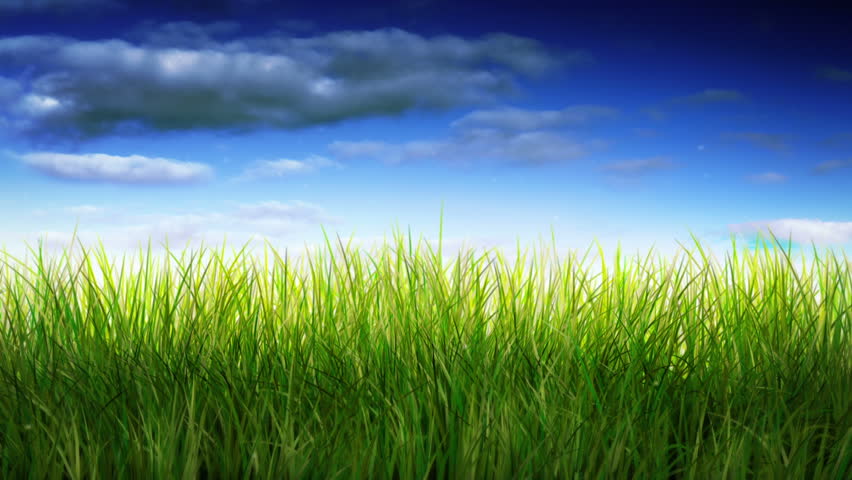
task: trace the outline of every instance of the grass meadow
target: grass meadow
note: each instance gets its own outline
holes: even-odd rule
[[[735,252],[719,265],[700,246],[674,258],[620,258],[593,275],[585,263],[592,249],[560,259],[547,249],[521,255],[511,268],[500,251],[460,253],[454,262],[445,262],[441,252],[395,232],[393,242],[367,254],[326,236],[328,250],[296,261],[270,247],[259,257],[242,250],[225,262],[225,247],[169,254],[158,260],[141,248],[136,269],[108,258],[103,249],[48,258],[32,248],[33,265],[4,254],[0,269],[0,478],[110,479],[115,478],[320,478],[324,479],[681,478],[849,479],[852,475],[852,277],[846,257],[826,256],[798,273],[779,241],[752,252]]]

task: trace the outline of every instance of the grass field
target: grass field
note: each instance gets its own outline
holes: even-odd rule
[[[66,256],[48,259],[35,251],[32,267],[7,255],[0,264],[0,478],[623,478],[699,478],[846,479],[852,477],[852,277],[846,259],[819,258],[812,269],[795,273],[790,256],[780,247],[736,254],[718,266],[699,247],[677,263],[653,258],[605,265],[593,276],[576,254],[562,260],[542,253],[508,267],[501,252],[462,255],[446,265],[440,252],[396,234],[393,243],[370,255],[328,241],[328,253],[293,262],[285,253],[264,249],[261,259],[238,251],[234,261],[224,262],[223,251],[201,249],[156,260],[140,250],[137,270],[109,260],[104,252],[88,251],[76,262]]]

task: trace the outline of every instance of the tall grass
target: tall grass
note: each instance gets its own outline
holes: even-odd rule
[[[613,478],[848,478],[852,473],[852,332],[849,263],[830,257],[797,274],[785,250],[735,254],[721,267],[708,259],[700,246],[680,263],[644,261],[603,263],[599,275],[589,276],[584,259],[520,255],[511,269],[500,252],[460,255],[446,266],[440,253],[395,233],[394,243],[371,255],[352,250],[337,237],[338,254],[327,235],[328,256],[318,253],[297,263],[266,247],[261,258],[245,256],[245,246],[226,264],[223,251],[168,253],[161,266],[140,250],[138,270],[108,260],[104,251],[82,251],[81,261],[46,259],[39,250],[33,267],[6,256],[0,275],[0,478]]]

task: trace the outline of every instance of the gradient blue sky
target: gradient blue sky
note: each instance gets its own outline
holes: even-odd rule
[[[321,226],[367,247],[402,228],[435,244],[443,201],[445,249],[535,246],[555,233],[560,255],[569,249],[583,253],[596,239],[610,255],[619,241],[629,254],[654,251],[669,256],[691,242],[690,231],[717,255],[730,250],[732,233],[746,246],[768,228],[806,249],[847,249],[852,242],[852,40],[850,12],[816,6],[806,9],[643,6],[568,7],[555,2],[452,2],[448,0],[409,0],[388,8],[387,3],[281,2],[262,0],[217,0],[198,8],[188,1],[135,3],[119,0],[0,0],[0,244],[17,256],[44,238],[49,249],[67,246],[76,223],[84,246],[101,240],[110,252],[132,251],[150,238],[156,247],[168,236],[171,247],[219,244],[226,233],[229,245],[238,246],[250,238],[294,251],[323,243]]]

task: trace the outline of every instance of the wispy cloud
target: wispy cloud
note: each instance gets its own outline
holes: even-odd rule
[[[846,168],[852,168],[852,159],[847,160],[834,160],[822,162],[818,164],[813,168],[812,173],[818,175],[822,174],[826,174],[835,170]]]
[[[655,129],[649,128],[633,128],[632,131],[634,135],[645,138],[653,138],[659,136],[659,131]]]
[[[781,219],[733,224],[728,226],[729,232],[755,235],[759,233],[766,239],[771,241],[770,231],[782,242],[788,239],[798,243],[814,243],[815,245],[842,244],[852,241],[852,222],[827,222],[817,219],[802,219],[787,218]]]
[[[714,89],[710,88],[693,94],[674,98],[670,100],[670,104],[691,105],[702,105],[714,103],[718,103],[739,102],[744,101],[748,98],[744,94],[736,90],[726,89]]]
[[[502,132],[490,129],[477,129],[442,140],[416,141],[397,143],[370,141],[357,142],[337,141],[329,145],[329,150],[340,157],[350,157],[373,158],[388,164],[419,161],[437,161],[460,165],[468,165],[473,162],[483,162],[492,161],[529,166],[571,161],[586,156],[589,152],[603,147],[605,142],[597,140],[578,141],[557,133],[543,131],[523,132]]]
[[[650,107],[642,110],[647,116],[653,120],[660,121],[665,120],[668,116],[667,112],[660,108],[656,107]]]
[[[768,184],[783,183],[787,181],[790,177],[774,172],[767,172],[759,174],[753,175],[746,177],[746,179],[754,183]]]
[[[667,157],[654,157],[645,159],[634,159],[621,161],[608,164],[599,169],[608,174],[623,177],[636,177],[643,176],[656,171],[673,169],[679,166]]]
[[[772,134],[756,132],[731,132],[722,134],[722,139],[730,141],[744,141],[759,147],[779,152],[784,152],[789,151],[789,143],[788,145],[789,135],[784,135]]]
[[[268,225],[278,225],[282,222],[288,225],[294,223],[339,223],[341,218],[328,216],[321,207],[306,202],[296,201],[291,204],[285,204],[275,201],[252,204],[241,204],[235,214],[240,218],[253,223],[264,223]]]
[[[66,207],[65,210],[69,213],[76,215],[96,215],[101,214],[105,212],[105,208],[91,205],[80,205],[76,206]]]
[[[841,146],[852,145],[852,132],[842,132],[830,136],[821,142],[823,145],[831,147],[837,147]]]
[[[665,120],[669,115],[669,111],[676,107],[693,107],[724,103],[739,103],[748,101],[748,97],[740,91],[731,89],[709,88],[692,94],[670,98],[662,103],[644,108],[642,112],[652,119],[658,121]]]
[[[0,14],[7,12],[30,12],[52,10],[58,10],[87,9],[95,7],[115,7],[121,3],[114,0],[0,0]]]
[[[830,66],[817,68],[817,75],[821,78],[836,82],[845,83],[852,82],[852,71]]]
[[[78,237],[87,248],[98,245],[98,239],[103,239],[105,248],[115,251],[131,250],[146,245],[150,239],[154,250],[168,240],[170,248],[181,247],[185,244],[200,245],[201,241],[220,243],[226,234],[230,244],[234,245],[233,240],[246,241],[253,237],[261,243],[264,239],[272,240],[303,232],[318,224],[337,225],[342,224],[342,218],[330,215],[320,206],[300,201],[285,203],[269,201],[255,203],[241,204],[229,211],[210,211],[201,213],[153,214],[137,215],[115,211],[110,218],[110,225],[93,230],[86,228],[97,215],[110,212],[110,208],[96,205],[83,205],[64,207],[54,210],[63,213],[76,212],[75,224],[79,220]],[[23,238],[46,237],[48,247],[59,249],[70,246],[71,232],[52,230],[26,233]],[[50,214],[51,210],[43,210],[43,214]]]
[[[543,125],[563,124],[572,121],[563,119],[564,113],[557,113],[556,118],[550,115],[551,111],[513,109],[506,115],[504,110],[480,111],[480,115],[467,115],[451,123],[452,131],[448,138],[395,143],[373,140],[351,141],[335,141],[328,146],[329,151],[337,157],[364,158],[378,160],[389,165],[419,161],[437,161],[460,166],[468,166],[476,162],[496,162],[519,166],[533,166],[565,162],[581,158],[592,152],[606,147],[606,142],[599,139],[581,140],[568,133],[539,129]],[[581,117],[585,119],[601,115],[608,116],[615,111],[605,111],[606,107],[595,107],[594,113],[584,107],[574,110],[570,107],[558,112],[574,112],[577,116],[574,121]]]
[[[292,37],[280,32],[219,40],[210,27],[183,22],[151,37],[133,42],[123,39],[85,41],[69,37],[39,35],[0,38],[0,69],[28,68],[32,73],[31,81],[21,85],[20,100],[11,108],[22,131],[32,134],[94,136],[120,131],[151,130],[295,128],[334,123],[354,118],[393,115],[416,109],[437,109],[492,103],[498,96],[517,91],[516,77],[543,75],[559,65],[577,63],[583,56],[576,52],[551,53],[535,40],[507,34],[491,34],[473,40],[447,34],[429,38],[395,28],[366,31],[343,31],[308,37]],[[103,95],[103,91],[123,92],[119,95]],[[218,31],[233,27],[221,24]]]
[[[151,158],[139,155],[119,156],[95,153],[89,154],[68,154],[49,152],[34,152],[18,156],[25,164],[43,173],[57,178],[86,181],[132,184],[154,184],[189,183],[207,180],[212,176],[212,167],[199,163],[178,161],[165,158]]]
[[[506,107],[488,110],[476,110],[453,122],[452,127],[461,128],[482,127],[509,130],[531,130],[546,129],[564,126],[577,126],[584,125],[599,119],[610,119],[618,116],[618,110],[610,107],[595,105],[577,105],[558,110],[530,110],[518,108]]]
[[[320,169],[333,167],[339,169],[345,168],[341,163],[331,160],[325,157],[313,155],[308,157],[304,160],[282,159],[258,162],[254,165],[248,168],[240,175],[232,180],[237,181],[243,181],[261,178],[277,178],[303,174],[314,173]]]

